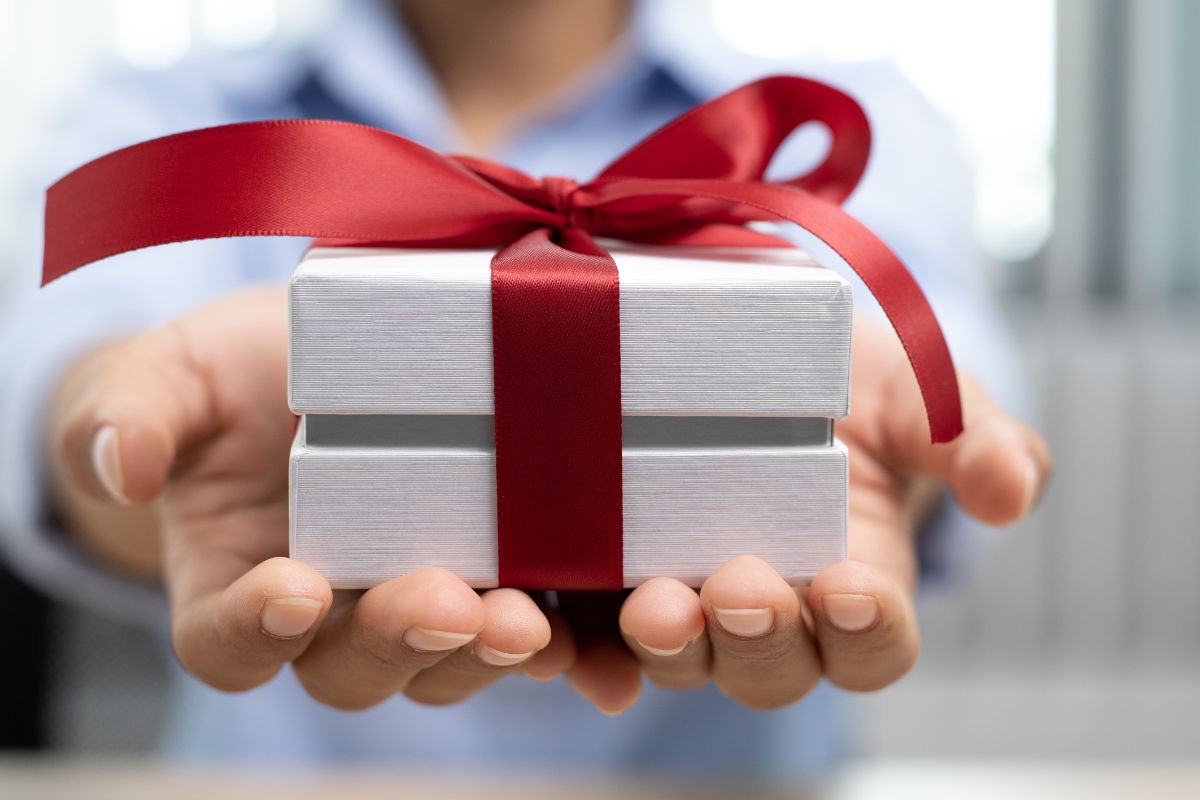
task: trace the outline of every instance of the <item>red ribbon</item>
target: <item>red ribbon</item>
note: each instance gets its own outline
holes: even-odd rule
[[[913,278],[886,245],[839,207],[862,177],[871,143],[868,119],[852,97],[816,81],[782,76],[759,80],[691,109],[639,143],[586,185],[562,178],[535,179],[505,166],[473,158],[445,156],[380,129],[332,121],[290,120],[251,123],[197,130],[138,144],[84,164],[47,191],[43,283],[107,256],[163,243],[228,236],[302,236],[373,245],[501,247],[492,262],[494,376],[500,583],[528,588],[620,588],[622,581],[621,434],[618,280],[615,264],[592,236],[663,245],[791,246],[783,239],[745,227],[753,221],[792,221],[824,240],[854,269],[877,299],[903,342],[924,398],[933,442],[951,441],[962,429],[958,384],[950,355],[932,310]],[[823,123],[833,135],[830,150],[821,165],[793,181],[767,182],[763,175],[776,150],[790,133],[807,122]]]

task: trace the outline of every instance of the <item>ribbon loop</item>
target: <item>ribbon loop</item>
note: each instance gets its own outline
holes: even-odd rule
[[[865,171],[871,143],[869,120],[854,98],[828,85],[796,76],[772,76],[747,84],[696,107],[649,135],[602,171],[599,178],[622,177],[673,179],[716,179],[738,181],[761,181],[776,151],[796,129],[812,121],[828,128],[832,145],[821,164],[805,175],[783,182],[840,203],[852,192]]]

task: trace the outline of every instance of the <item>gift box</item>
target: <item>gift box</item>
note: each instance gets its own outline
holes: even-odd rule
[[[847,454],[833,436],[834,421],[847,412],[852,304],[849,283],[797,250],[652,248],[611,245],[620,291],[622,575],[627,588],[659,575],[698,585],[733,555],[752,554],[769,561],[787,580],[802,583],[845,554]],[[320,570],[336,588],[362,588],[424,566],[443,566],[478,588],[498,586],[490,261],[495,251],[316,248],[299,265],[290,284],[290,404],[302,417],[291,456],[291,554]]]

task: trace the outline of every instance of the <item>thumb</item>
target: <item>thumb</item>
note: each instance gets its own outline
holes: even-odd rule
[[[210,394],[204,375],[189,356],[186,341],[173,322],[157,330],[101,348],[77,363],[64,382],[59,430],[59,449],[69,480],[90,496],[138,506],[154,499],[166,483],[179,450],[204,435],[213,424]]]

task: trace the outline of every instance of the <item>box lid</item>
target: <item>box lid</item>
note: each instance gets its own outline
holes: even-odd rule
[[[744,415],[841,417],[847,414],[852,303],[849,283],[799,250],[661,248],[611,245],[620,283],[622,406],[626,415]],[[490,266],[493,250],[423,250],[320,248],[310,250],[297,269],[290,285],[289,400],[294,412],[304,414],[489,414],[493,412],[491,336]]]

